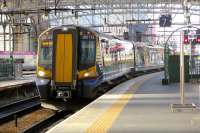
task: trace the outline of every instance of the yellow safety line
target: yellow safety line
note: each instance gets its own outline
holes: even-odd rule
[[[97,121],[92,124],[86,131],[86,133],[105,133],[109,130],[113,123],[117,118],[125,106],[133,96],[133,92],[141,86],[147,78],[146,78],[139,82],[138,82],[131,87],[123,94],[121,94],[121,97],[106,111],[101,115]]]

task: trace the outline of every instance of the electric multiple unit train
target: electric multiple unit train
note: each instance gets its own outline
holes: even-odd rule
[[[141,67],[158,66],[163,65],[163,48],[147,46],[143,45],[137,45],[127,41],[123,41],[114,37],[105,35],[91,29],[79,26],[75,26],[61,26],[49,29],[43,32],[39,37],[38,41],[39,47],[38,46],[37,69],[38,84],[41,93],[43,97],[53,97],[65,99],[69,99],[74,95],[85,98],[93,98],[99,90],[98,86],[103,82],[111,80],[121,76],[131,71],[134,71],[136,67]]]

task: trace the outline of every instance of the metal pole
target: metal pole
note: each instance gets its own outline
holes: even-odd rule
[[[9,46],[10,58],[11,56],[11,25],[9,25]]]
[[[166,56],[167,52],[166,51],[167,46],[166,48],[165,35],[165,26],[164,28],[164,46],[165,44],[164,51],[164,62],[165,68],[164,75],[166,80],[167,78],[167,73],[166,75],[167,71],[167,67],[166,65],[167,63],[166,58],[167,54]]]
[[[164,28],[164,43],[165,41],[165,26]]]
[[[136,69],[136,45],[133,44],[134,56],[134,69]]]
[[[180,90],[181,100],[181,104],[184,104],[184,49],[183,42],[181,39],[180,48]],[[182,39],[182,36],[181,37]]]
[[[29,26],[28,29],[28,37],[29,43],[28,47],[29,45],[29,50],[28,50],[30,53],[31,49],[31,35],[30,34],[31,30]]]
[[[15,32],[14,34],[15,30],[13,26],[12,28],[12,56],[11,54],[12,60],[12,67],[13,65],[12,69],[13,75],[15,79],[15,72],[13,58],[13,53],[15,50]],[[13,18],[12,27],[14,24],[14,22],[13,24],[14,20]]]
[[[200,109],[200,84],[199,86],[198,84],[199,93],[198,97],[199,95],[199,104],[198,102],[199,105],[198,105]]]
[[[14,116],[15,123],[15,127],[18,127],[18,119],[16,113]]]
[[[6,25],[4,21],[3,26],[3,36],[4,40],[3,38],[4,42],[4,51],[6,51],[6,34],[5,36],[6,29]]]

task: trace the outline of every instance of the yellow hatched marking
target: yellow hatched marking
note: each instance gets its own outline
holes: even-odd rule
[[[108,132],[108,131],[111,127],[116,119],[117,119],[119,115],[122,111],[125,106],[126,106],[129,101],[129,100],[133,98],[133,92],[137,89],[144,83],[147,78],[146,78],[139,82],[138,82],[131,87],[123,94],[121,94],[121,97],[105,112],[101,115],[97,121],[92,124],[86,131],[86,133],[104,133]]]

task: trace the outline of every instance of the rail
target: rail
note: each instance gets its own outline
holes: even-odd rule
[[[54,123],[64,117],[66,118],[68,115],[68,117],[75,112],[70,111],[60,110],[58,111],[54,114],[41,121],[22,131],[22,133],[28,133],[39,132],[43,132],[40,130],[44,129],[53,123]]]
[[[6,84],[0,83],[2,84],[0,87],[0,123],[4,122],[13,118],[15,114],[16,115],[19,115],[23,113],[25,111],[30,110],[33,108],[39,107],[41,104],[39,92],[34,81],[29,81],[24,82],[20,81],[11,83],[11,80],[9,85],[8,82],[3,82]]]
[[[33,97],[31,98],[25,99],[11,103],[12,104],[8,104],[4,106],[0,107],[0,122],[4,122],[10,119],[14,118],[15,115],[21,115],[26,111],[28,111],[34,108],[40,107],[41,106],[40,97],[36,96],[37,97]]]

